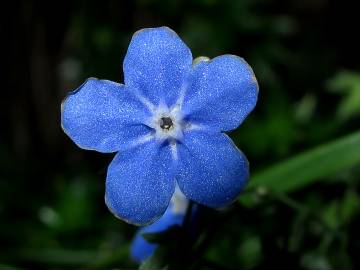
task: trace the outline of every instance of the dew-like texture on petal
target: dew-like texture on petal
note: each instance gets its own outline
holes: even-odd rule
[[[216,133],[218,134],[196,131],[186,133],[183,139],[183,143],[178,145],[179,157],[179,173],[177,177],[177,181],[180,188],[187,198],[204,205],[215,208],[222,207],[228,205],[234,201],[247,182],[249,174],[248,162],[246,158],[239,149],[238,149],[227,135],[220,133]]]
[[[139,90],[143,96],[147,98],[157,106],[161,100],[170,106],[175,102],[191,69],[192,61],[192,55],[189,49],[177,35],[174,31],[166,27],[150,28],[141,30],[135,33],[132,39],[125,57],[123,66],[124,72],[125,84]]]
[[[136,225],[146,225],[158,219],[165,211],[174,192],[175,187],[173,161],[169,145],[162,145],[155,141],[151,141],[137,147],[117,154],[109,166],[106,181],[106,191],[105,200],[110,210],[119,218]]]
[[[185,213],[179,214],[174,214],[169,206],[164,215],[158,220],[154,223],[148,226],[142,228],[138,230],[132,242],[131,248],[130,250],[131,256],[136,262],[141,263],[146,259],[153,254],[158,244],[150,243],[143,238],[142,233],[159,233],[164,231],[173,226],[177,225],[181,225],[184,219]]]
[[[227,131],[232,130],[239,126],[256,105],[258,93],[258,85],[254,74],[251,68],[242,58],[232,55],[224,55],[215,58],[209,61],[202,61],[194,67],[191,80],[185,96],[184,106],[183,110],[189,121],[199,124],[206,125],[213,129],[220,131]]]
[[[142,124],[147,117],[148,112],[144,106],[136,99],[131,90],[120,84],[110,81],[91,78],[76,90],[67,96],[62,105],[61,120],[62,126],[66,134],[81,148],[103,152],[116,152],[140,137],[150,132],[149,128]]]

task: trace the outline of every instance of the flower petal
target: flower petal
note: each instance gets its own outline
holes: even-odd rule
[[[174,165],[169,145],[162,145],[155,141],[150,141],[138,147],[117,154],[109,166],[106,181],[106,203],[110,210],[119,218],[136,225],[146,225],[158,219],[165,211],[174,192],[175,187],[174,174]]]
[[[237,128],[255,106],[257,101],[258,91],[258,85],[254,74],[251,68],[242,58],[232,55],[224,55],[215,58],[209,61],[202,61],[194,67],[193,75],[187,91],[184,102],[183,110],[189,121],[199,124],[203,124],[220,131],[228,131]]]
[[[142,124],[148,115],[146,109],[125,86],[117,83],[105,80],[99,80],[94,78],[90,78],[81,86],[67,97],[62,104],[62,114],[61,116],[62,126],[66,134],[80,147],[86,149],[95,150],[101,152],[114,152],[119,150],[136,139],[149,133],[149,128]]]
[[[249,175],[249,171],[247,159],[231,140],[227,135],[220,133],[216,134],[199,131],[186,132],[183,140],[183,144],[179,144],[178,150],[179,158],[179,173],[177,177],[177,181],[180,188],[187,198],[204,205],[215,208],[222,207],[227,205],[234,201],[246,184]]]
[[[180,226],[183,222],[186,213],[174,213],[169,206],[164,215],[158,220],[154,223],[150,225],[139,229],[136,234],[132,242],[131,249],[130,248],[131,257],[138,263],[142,262],[146,259],[153,254],[158,244],[150,243],[143,238],[142,234],[147,233],[159,233],[164,231],[173,226],[178,225]]]
[[[174,31],[166,27],[154,28],[143,29],[135,33],[132,39],[125,57],[123,66],[124,70],[125,84],[139,90],[142,95],[157,105],[161,102],[165,102],[169,106],[173,105],[180,94],[181,89],[191,69],[192,61],[192,55],[189,49],[177,35]]]

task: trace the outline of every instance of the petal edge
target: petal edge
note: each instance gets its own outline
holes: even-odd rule
[[[200,64],[195,66],[193,72],[190,84],[184,104],[184,113],[191,122],[204,124],[218,131],[229,131],[237,128],[254,108],[256,104],[259,90],[257,81],[253,71],[246,61],[242,58],[234,55],[223,55],[214,58],[208,61],[204,61]]]
[[[107,80],[101,80],[94,78],[89,78],[78,88],[69,94],[64,100],[61,105],[61,126],[65,133],[81,148],[88,150],[95,150],[101,152],[115,152],[121,149],[125,145],[149,132],[149,128],[142,124],[147,116],[147,112],[145,108],[136,98],[129,89],[123,85]]]
[[[162,216],[168,206],[175,189],[175,183],[173,173],[173,162],[170,150],[167,146],[163,146],[154,141],[150,141],[136,148],[117,154],[109,166],[106,181],[106,188],[105,201],[111,212],[117,217],[129,223],[136,225],[146,225],[153,222]]]
[[[147,98],[156,105],[164,102],[170,107],[179,96],[182,86],[190,72],[192,63],[192,55],[190,50],[186,45],[174,31],[167,27],[160,27],[158,28],[147,28],[137,31],[132,38],[123,64],[125,84],[139,90],[143,96]]]
[[[206,132],[198,131],[194,131],[184,135],[184,144],[179,147],[179,155],[181,162],[177,179],[178,184],[182,192],[190,199],[198,203],[214,208],[218,208],[226,206],[233,202],[244,188],[248,180],[249,174],[249,167],[247,159],[226,134],[219,133],[217,134],[210,134]]]

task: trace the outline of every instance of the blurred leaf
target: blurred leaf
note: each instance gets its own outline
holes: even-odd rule
[[[300,211],[294,218],[289,239],[289,250],[293,252],[299,250],[305,237],[304,237],[306,232],[305,225],[306,221],[308,217],[308,213],[304,211]]]
[[[262,250],[261,239],[257,236],[253,236],[248,238],[244,241],[243,242],[239,248],[239,257],[242,258],[242,263],[244,264],[243,268],[246,269],[252,269],[257,265],[259,261],[261,261],[262,254]]]
[[[306,94],[298,103],[296,106],[295,111],[295,116],[296,120],[300,123],[305,123],[309,122],[312,118],[314,114],[317,102],[316,96],[312,94]]]
[[[52,208],[47,206],[43,206],[39,211],[39,216],[40,220],[48,226],[54,228],[61,226],[61,220],[57,212]]]
[[[0,269],[3,270],[21,270],[25,268],[20,268],[7,265],[1,264],[0,265]]]
[[[166,270],[169,268],[167,264],[163,261],[167,261],[165,260],[164,259],[164,249],[161,247],[159,247],[152,256],[147,259],[140,265],[139,270]]]
[[[352,264],[352,258],[348,255],[347,251],[342,248],[341,249],[337,248],[328,254],[328,256],[329,260],[332,266],[332,269],[350,270],[354,269],[353,265]]]
[[[57,249],[53,249],[47,248],[45,249],[22,249],[17,251],[16,255],[19,260],[44,264],[50,264],[73,265],[77,265],[86,264],[89,262],[99,259],[99,254],[97,250],[77,250]]]
[[[157,260],[156,257],[153,256],[149,258],[151,259],[145,261],[139,268],[139,270],[167,270],[168,268],[168,266],[161,266]]]
[[[94,213],[94,202],[91,198],[93,186],[91,181],[93,180],[91,176],[85,175],[80,175],[64,185],[60,185],[58,193],[58,198],[56,204],[52,208],[45,206],[40,209],[39,214],[40,219],[47,225],[60,231],[68,231],[82,229],[90,225],[92,220],[92,216]]]
[[[339,202],[336,200],[330,202],[330,205],[327,206],[322,213],[322,216],[324,221],[327,226],[333,229],[337,229],[339,225],[340,220],[339,219]]]
[[[77,269],[82,265],[87,267],[79,269],[108,269],[108,265],[114,264],[114,260],[118,265],[118,262],[125,259],[128,255],[128,247],[126,246],[116,249],[118,250],[81,250],[56,248],[56,249],[51,248],[33,249],[20,249],[9,254],[5,254],[9,257],[14,257],[17,261],[45,265],[60,265],[64,267],[69,267],[78,266]],[[0,270],[2,266],[0,263]]]
[[[354,217],[359,214],[360,204],[360,199],[357,193],[353,189],[349,189],[345,194],[343,199],[339,200],[334,200],[328,205],[326,207],[322,212],[323,218],[325,223],[330,227],[334,229],[338,228],[338,227],[347,225],[352,219]]]
[[[356,191],[352,189],[349,189],[345,194],[345,196],[340,205],[341,216],[341,220],[344,225],[346,225],[355,217],[359,214],[360,206],[360,198]]]
[[[360,115],[360,73],[347,71],[342,71],[337,74],[333,79],[329,80],[327,84],[330,91],[335,92],[342,93],[343,97],[339,105],[337,112],[337,116],[341,119],[346,119],[356,115]]]
[[[329,143],[307,151],[285,161],[270,167],[262,172],[255,174],[251,180],[248,188],[251,189],[262,187],[277,192],[290,192],[299,189],[316,181],[332,175],[342,170],[350,168],[357,164],[360,164],[360,131],[357,132]],[[249,200],[249,195],[245,194],[239,200],[245,202]]]
[[[326,257],[321,254],[313,253],[309,253],[305,255],[304,255],[301,261],[301,265],[302,265],[304,269],[311,270],[331,270],[332,268],[329,263],[329,262]]]

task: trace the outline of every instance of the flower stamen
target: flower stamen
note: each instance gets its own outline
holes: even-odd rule
[[[169,129],[173,127],[173,122],[171,118],[169,117],[162,117],[160,120],[160,126],[162,129],[171,130]]]

